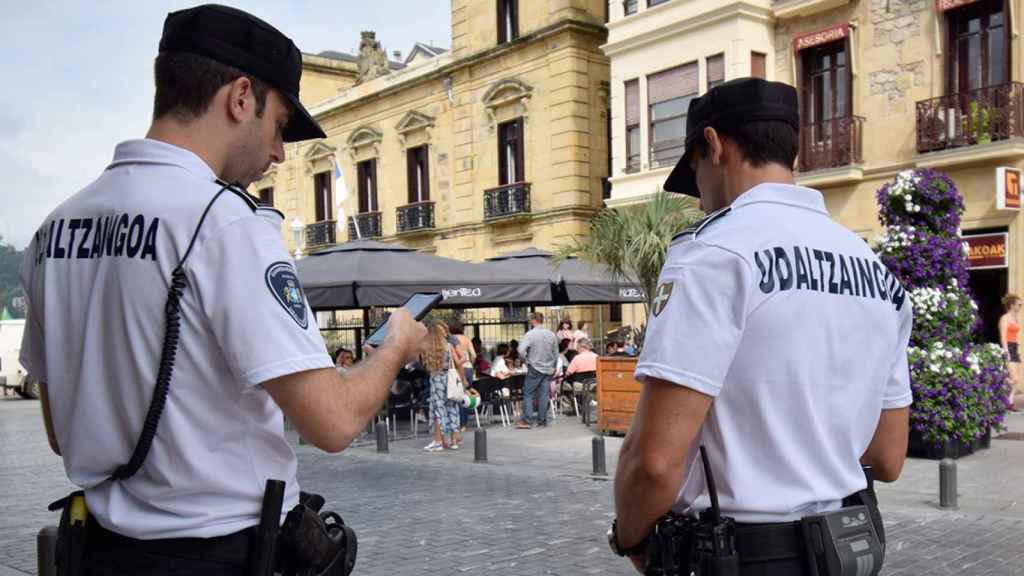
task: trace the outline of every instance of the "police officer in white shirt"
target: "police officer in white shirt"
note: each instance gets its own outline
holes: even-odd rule
[[[296,458],[283,432],[284,415],[308,442],[331,453],[345,449],[382,404],[400,367],[415,357],[426,330],[403,310],[391,315],[387,339],[371,357],[342,376],[333,367],[281,236],[282,214],[258,204],[243,190],[272,164],[284,161],[283,143],[326,136],[298,100],[302,56],[292,41],[265,22],[237,9],[207,5],[168,14],[155,65],[156,94],[153,121],[146,138],[119,143],[112,161],[96,180],[58,207],[40,227],[28,249],[22,273],[29,309],[20,360],[39,383],[49,445],[62,456],[69,480],[83,488],[91,517],[84,562],[86,574],[240,574],[248,553],[249,533],[258,522],[266,479],[286,480],[285,511],[297,504]],[[148,452],[138,453],[139,439],[158,380],[167,380],[166,402]]]
[[[862,465],[872,466],[875,479],[890,482],[898,478],[905,458],[911,397],[906,351],[912,323],[910,299],[864,241],[832,220],[820,192],[794,184],[792,169],[797,152],[799,120],[796,91],[787,85],[756,79],[740,79],[718,86],[690,104],[684,155],[665,184],[665,189],[697,197],[710,216],[673,239],[661,275],[636,376],[644,385],[632,427],[621,449],[615,485],[617,519],[609,536],[613,549],[644,570],[647,538],[657,520],[670,509],[690,516],[710,506],[705,478],[697,457],[700,444],[706,447],[723,514],[734,518],[741,574],[803,575],[806,563],[795,522],[806,516],[839,509],[846,498],[867,488]],[[773,532],[775,558],[766,557],[762,528]]]

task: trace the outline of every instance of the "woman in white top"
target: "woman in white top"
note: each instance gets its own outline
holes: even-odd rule
[[[501,342],[497,347],[495,356],[491,366],[491,376],[503,380],[509,378],[513,373],[508,366],[506,361],[506,357],[509,351],[509,345]]]
[[[580,320],[577,325],[577,330],[573,334],[571,349],[577,350],[578,348],[579,341],[585,338],[590,338],[589,332],[587,330],[588,323],[584,320]]]

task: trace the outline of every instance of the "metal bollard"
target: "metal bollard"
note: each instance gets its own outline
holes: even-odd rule
[[[300,435],[298,437],[299,445],[306,445],[307,443],[304,438]]]
[[[37,574],[40,576],[56,576],[56,546],[58,531],[58,526],[48,526],[41,529],[37,536]]]
[[[377,451],[379,453],[389,453],[388,440],[388,429],[386,424],[382,421],[376,423],[376,429]]]
[[[597,435],[593,437],[592,442],[593,470],[592,475],[599,476],[603,476],[607,475],[606,468],[606,464],[605,441],[603,435]]]
[[[957,465],[954,459],[946,458],[939,463],[940,483],[940,508],[957,508]]]
[[[474,462],[487,462],[487,437],[486,430],[482,428],[477,428],[474,433]]]

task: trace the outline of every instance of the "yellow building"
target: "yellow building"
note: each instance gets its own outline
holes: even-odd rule
[[[253,188],[286,214],[284,236],[295,249],[293,230],[301,225],[301,249],[307,253],[360,236],[398,242],[445,256],[471,261],[530,246],[551,248],[584,231],[589,218],[600,208],[609,165],[607,148],[608,60],[599,48],[606,38],[603,0],[452,0],[452,50],[416,44],[403,65],[389,61],[377,40],[365,32],[358,56],[330,52],[304,56],[302,96],[328,135],[327,139],[287,146],[288,160],[270,170]],[[347,220],[338,228],[336,202],[343,192],[333,173],[336,158],[349,196],[339,203]]]
[[[1024,20],[1020,0],[633,0],[612,4],[608,43],[603,47],[611,61],[613,164],[611,205],[637,201],[663,183],[672,162],[680,155],[686,103],[715,82],[754,74],[793,85],[800,91],[802,124],[797,183],[821,189],[833,217],[870,241],[880,233],[875,192],[902,170],[928,167],[948,173],[964,197],[963,235],[994,234],[974,239],[971,279],[986,325],[986,336],[992,338],[1000,297],[1007,291],[1024,291],[1024,233],[1019,208],[1000,209],[996,189],[1007,180],[1002,167],[1024,169],[1024,42],[1020,34]]]

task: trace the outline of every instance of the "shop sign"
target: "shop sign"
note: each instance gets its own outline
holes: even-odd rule
[[[1008,233],[994,233],[969,236],[962,237],[968,247],[968,264],[970,269],[1008,268],[1007,245]]]
[[[937,11],[942,12],[977,2],[978,0],[936,0],[936,7]]]
[[[1021,210],[1021,170],[1007,167],[997,167],[996,172],[997,208],[1003,210]]]
[[[795,51],[799,51],[816,46],[829,43],[838,40],[846,38],[849,34],[849,23],[842,23],[825,29],[812,32],[795,37],[793,41]]]

